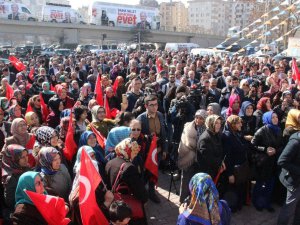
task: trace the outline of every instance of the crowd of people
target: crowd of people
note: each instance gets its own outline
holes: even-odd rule
[[[150,200],[158,204],[161,200],[155,190],[156,180],[154,174],[144,167],[152,140],[155,137],[159,170],[173,170],[181,176],[178,224],[230,224],[231,213],[241,210],[243,206],[251,204],[259,211],[274,212],[273,203],[283,204],[277,224],[285,224],[294,216],[294,224],[300,224],[299,203],[300,183],[299,155],[300,139],[300,84],[296,78],[292,63],[285,60],[275,61],[270,57],[261,59],[235,55],[231,57],[205,56],[192,57],[186,52],[138,51],[128,54],[116,53],[102,53],[98,56],[91,54],[45,57],[39,56],[22,59],[27,64],[23,71],[17,71],[13,64],[0,63],[1,74],[0,99],[0,119],[1,211],[4,224],[48,224],[23,190],[28,190],[41,194],[57,196],[64,199],[71,224],[82,224],[79,201],[81,154],[85,150],[102,179],[95,193],[98,206],[111,224],[147,224],[145,210],[140,217],[126,202],[114,199],[114,189],[117,183],[124,183],[136,200],[143,204]],[[71,157],[66,156],[66,140],[71,128],[77,150]],[[105,143],[99,143],[98,132],[105,138]]]

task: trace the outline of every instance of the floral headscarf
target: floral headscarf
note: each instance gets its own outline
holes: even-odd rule
[[[35,112],[29,111],[31,112],[27,112],[25,115],[25,119],[28,126],[32,126],[33,124],[32,118],[31,120],[33,114],[35,114]]]
[[[116,156],[120,158],[122,158],[129,161],[134,160],[130,157],[132,157],[132,152],[139,152],[141,147],[140,147],[136,141],[132,141],[132,139],[130,138],[126,138],[118,144],[115,148]]]
[[[221,220],[219,210],[220,205],[219,200],[219,194],[211,178],[208,174],[204,173],[196,173],[192,178],[189,184],[189,188],[191,193],[191,201],[187,209],[182,213],[186,218],[197,223],[205,225],[221,225]]]
[[[50,127],[46,126],[41,126],[43,127],[38,128],[36,132],[36,140],[40,146],[44,147],[51,146],[51,138],[56,135],[58,135],[56,130]]]
[[[45,174],[52,175],[56,173],[58,171],[53,170],[52,165],[52,163],[56,155],[60,154],[59,151],[52,147],[42,147],[38,154],[38,158],[39,164],[41,168],[41,171]]]
[[[23,152],[23,151],[27,151],[23,146],[15,144],[13,144],[6,146],[6,147],[2,153],[2,173],[3,177],[5,174],[20,174],[29,169],[29,165],[28,167],[22,167],[19,165],[19,161]]]

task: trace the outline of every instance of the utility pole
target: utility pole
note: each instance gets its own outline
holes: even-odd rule
[[[139,29],[138,34],[138,50],[141,51],[141,32]]]

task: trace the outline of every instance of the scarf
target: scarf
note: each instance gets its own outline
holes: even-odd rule
[[[52,165],[53,161],[57,154],[59,154],[59,151],[52,147],[42,147],[38,154],[38,158],[39,164],[41,168],[41,172],[48,175],[53,175],[58,171],[56,171],[52,169]]]
[[[30,135],[26,129],[26,132],[24,133],[19,133],[18,130],[19,126],[23,123],[27,124],[25,123],[27,122],[23,119],[21,118],[17,118],[13,120],[11,127],[11,132],[13,136],[18,142],[21,146],[26,146],[26,145],[30,139]]]
[[[291,127],[295,130],[300,130],[300,123],[298,122],[300,117],[300,110],[296,109],[291,109],[288,114],[287,119],[285,124],[285,128],[290,127]]]
[[[263,124],[267,126],[270,129],[276,134],[278,134],[281,130],[279,126],[278,125],[274,125],[272,122],[272,115],[276,112],[272,111],[270,111],[263,114],[263,116],[262,121],[263,119]]]
[[[51,138],[56,135],[58,135],[57,132],[57,131],[50,127],[46,126],[41,126],[43,127],[38,128],[36,132],[36,140],[40,146],[48,147],[51,146]]]

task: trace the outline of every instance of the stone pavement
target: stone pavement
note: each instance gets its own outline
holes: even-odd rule
[[[172,191],[170,197],[170,201],[167,200],[169,191],[170,175],[164,174],[160,172],[159,177],[159,182],[158,186],[157,191],[161,200],[161,204],[156,204],[149,200],[145,206],[148,220],[148,225],[176,225],[178,213],[179,201],[179,196],[175,194],[175,190],[172,185]],[[244,206],[242,210],[232,215],[231,225],[275,225],[279,211],[280,207],[275,206],[276,212],[274,213],[270,213],[266,211],[259,212],[255,210],[254,206]],[[179,192],[180,181],[175,181],[175,183]]]

